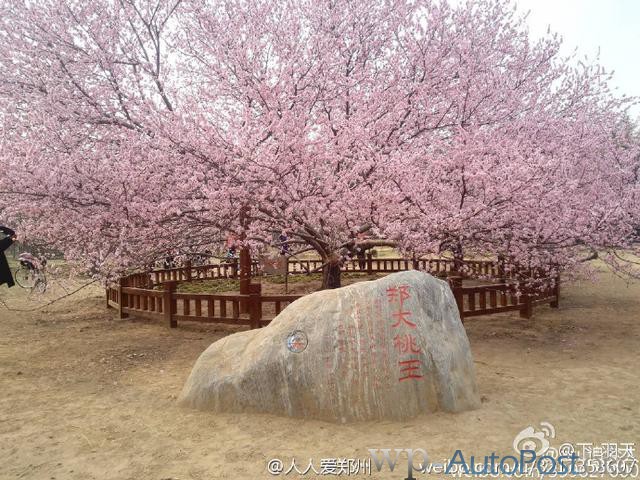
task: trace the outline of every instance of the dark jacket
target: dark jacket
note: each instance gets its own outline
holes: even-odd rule
[[[4,252],[6,250],[12,245],[13,241],[11,237],[16,234],[14,231],[6,227],[0,226],[0,232],[4,233],[7,237],[0,240],[0,285],[4,284],[6,283],[8,287],[12,287],[14,283],[13,277],[11,272],[6,258]]]

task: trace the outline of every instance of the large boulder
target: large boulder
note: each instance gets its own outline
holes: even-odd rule
[[[456,412],[479,407],[479,401],[470,346],[451,291],[447,283],[420,271],[408,271],[389,275],[379,280],[359,283],[338,289],[316,292],[293,302],[265,328],[237,333],[213,343],[198,359],[179,399],[183,405],[220,412],[258,412],[343,422],[383,419],[399,420],[438,410]]]

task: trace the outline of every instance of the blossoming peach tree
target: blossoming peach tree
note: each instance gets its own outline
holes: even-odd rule
[[[0,220],[18,225],[23,237],[42,240],[64,251],[68,259],[103,279],[146,264],[168,251],[192,249],[223,242],[231,233],[255,250],[271,243],[283,230],[292,249],[314,249],[324,261],[324,287],[339,286],[339,263],[356,248],[391,244],[410,254],[497,255],[512,264],[572,270],[584,259],[602,256],[619,270],[633,275],[633,234],[639,223],[639,143],[624,114],[634,100],[613,95],[607,87],[609,75],[599,66],[560,57],[558,36],[530,39],[522,16],[505,0],[486,0],[450,5],[446,1],[350,0],[312,1],[48,0],[7,0],[0,5],[0,114],[1,136]],[[358,232],[368,237],[356,242]]]

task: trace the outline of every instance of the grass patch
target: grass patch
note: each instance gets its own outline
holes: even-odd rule
[[[322,280],[322,273],[308,274],[301,274],[289,275],[288,282],[290,284],[299,283],[303,283],[316,280]],[[277,284],[285,284],[285,275],[275,275],[271,276],[263,277],[263,281],[268,283]]]
[[[322,273],[315,273],[313,274],[297,274],[289,275],[288,283],[290,284],[303,283],[317,280],[318,281],[322,281]],[[274,284],[285,284],[285,275],[275,275],[263,277],[263,282]],[[341,278],[362,278],[367,276],[366,272],[341,272]]]
[[[368,274],[365,272],[345,272],[341,274],[342,279],[343,278],[359,278],[368,277]],[[373,276],[378,276],[375,274],[373,274]],[[386,274],[382,275],[385,276]]]
[[[216,279],[214,280],[208,280],[188,282],[182,282],[177,285],[177,291],[183,293],[208,293],[210,294],[227,292],[239,290],[239,280],[231,279]]]
[[[179,282],[177,285],[177,292],[184,293],[197,293],[210,294],[239,291],[239,280],[235,279],[221,279],[206,280],[187,282]],[[289,275],[288,281],[289,285],[298,284],[304,284],[312,282],[322,282],[322,273],[315,273],[310,275],[302,274]],[[344,272],[340,275],[342,279],[351,279],[368,280],[378,278],[387,274],[375,274],[369,277],[366,273],[352,272]],[[274,275],[270,276],[261,277],[260,281],[264,283],[280,285],[285,285],[285,275]],[[163,288],[160,284],[154,287],[159,290]]]

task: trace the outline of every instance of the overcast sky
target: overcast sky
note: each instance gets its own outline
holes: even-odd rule
[[[569,54],[577,47],[579,56],[588,55],[592,60],[600,52],[600,63],[608,70],[615,70],[612,86],[617,87],[618,92],[631,96],[640,96],[640,0],[515,0],[521,12],[531,11],[528,19],[532,35],[541,35],[545,33],[548,26],[563,37],[563,53]],[[631,114],[636,118],[640,118],[640,107],[635,107]]]

